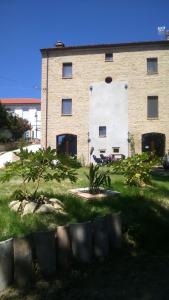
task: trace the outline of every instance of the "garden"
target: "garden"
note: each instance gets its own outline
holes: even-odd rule
[[[81,267],[77,266],[67,275],[60,274],[56,280],[50,282],[39,281],[34,289],[30,291],[20,291],[14,288],[2,294],[2,299],[55,299],[56,295],[61,299],[82,299],[86,297],[90,299],[112,299],[113,295],[117,299],[165,299],[168,290],[167,279],[169,267],[168,257],[169,253],[169,173],[160,167],[153,167],[158,163],[155,158],[144,155],[138,155],[123,162],[115,165],[82,167],[72,159],[66,158],[58,160],[55,153],[48,149],[48,153],[42,151],[33,156],[23,151],[19,153],[21,159],[0,172],[0,240],[2,241],[11,237],[18,237],[25,236],[30,233],[45,230],[52,230],[61,225],[92,220],[99,216],[120,212],[122,221],[122,248],[113,253],[107,260],[96,263],[89,267]],[[32,213],[23,215],[21,205],[17,212],[9,208],[10,202],[18,200],[22,203],[24,201],[35,203],[38,208],[42,205],[48,205],[50,199],[57,199],[62,205],[62,209],[51,211],[47,213]],[[71,189],[89,187],[91,194],[100,193],[103,187],[120,193],[115,197],[108,195],[103,198],[88,200],[82,198],[70,192]]]

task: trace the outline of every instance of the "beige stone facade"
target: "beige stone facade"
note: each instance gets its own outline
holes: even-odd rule
[[[50,145],[52,148],[56,148],[56,135],[67,133],[77,135],[77,151],[78,157],[82,157],[88,162],[90,145],[88,141],[89,127],[89,99],[90,87],[92,83],[103,82],[107,76],[112,77],[113,81],[124,81],[128,83],[128,129],[134,136],[135,146],[136,152],[141,152],[142,134],[153,132],[164,133],[166,137],[165,149],[169,149],[169,41],[161,41],[157,42],[151,42],[111,45],[87,46],[55,48],[42,49],[42,103],[41,107],[42,113],[42,145],[45,147]],[[158,96],[158,119],[147,119],[147,96]],[[61,116],[61,103],[64,98],[72,98],[72,116]],[[154,58],[158,58],[158,74],[147,75],[147,58]],[[62,64],[67,62],[72,64],[72,79],[62,79]],[[105,61],[105,53],[113,53],[113,61]]]

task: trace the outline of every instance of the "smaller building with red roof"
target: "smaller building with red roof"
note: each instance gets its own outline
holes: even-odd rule
[[[35,139],[39,139],[40,141],[41,135],[41,99],[33,98],[0,98],[0,101],[10,112],[15,114],[24,119],[28,120],[30,123],[32,128],[31,131],[27,132],[26,135],[27,138]]]

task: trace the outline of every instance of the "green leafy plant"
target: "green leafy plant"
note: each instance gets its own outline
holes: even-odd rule
[[[90,163],[89,168],[89,173],[84,175],[87,177],[87,178],[89,182],[89,192],[93,194],[99,193],[100,191],[100,187],[103,186],[110,186],[111,182],[110,174],[109,170],[101,170],[99,165],[95,165],[92,163]]]
[[[158,163],[158,158],[151,154],[145,152],[141,154],[136,154],[133,156],[121,161],[117,162],[113,167],[114,172],[123,174],[125,178],[125,182],[127,185],[134,186],[143,186],[146,184],[150,184],[151,182],[151,170],[154,165]]]
[[[58,157],[58,158],[60,162],[68,167],[77,169],[81,167],[82,166],[80,162],[77,158],[77,157],[64,154],[64,155],[59,154]]]
[[[15,153],[19,160],[15,162],[8,164],[5,170],[0,177],[0,181],[3,182],[8,181],[15,176],[18,176],[22,178],[22,188],[19,192],[17,189],[17,194],[20,195],[20,198],[25,198],[28,200],[33,200],[37,201],[37,194],[39,187],[40,181],[43,180],[46,182],[48,181],[55,180],[60,183],[63,180],[68,179],[72,182],[76,182],[76,174],[75,170],[71,169],[64,165],[59,161],[57,157],[56,150],[52,149],[49,147],[46,149],[39,149],[36,153],[30,152],[26,149],[21,148],[19,153]],[[27,182],[35,182],[35,188],[30,198],[30,195],[27,190]]]

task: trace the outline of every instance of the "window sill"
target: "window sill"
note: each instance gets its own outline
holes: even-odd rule
[[[62,79],[73,79],[73,77],[62,77]]]
[[[156,117],[152,118],[147,118],[147,120],[159,120],[159,118],[158,117],[154,118]]]
[[[99,138],[106,138],[106,136],[99,136]]]
[[[147,72],[147,75],[158,75],[158,72],[150,73]]]
[[[61,114],[61,116],[72,116],[72,114]]]
[[[113,62],[113,60],[105,60],[105,62]]]

